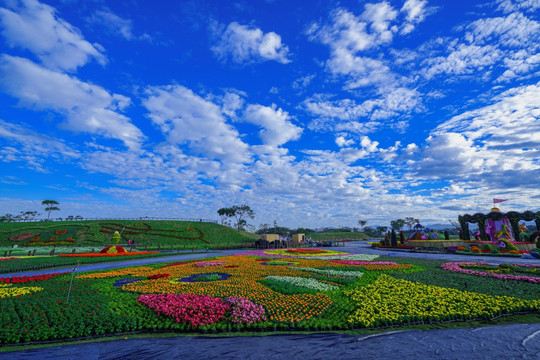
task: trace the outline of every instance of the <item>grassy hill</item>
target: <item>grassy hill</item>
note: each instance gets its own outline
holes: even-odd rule
[[[320,233],[312,233],[306,234],[306,238],[307,237],[314,241],[333,240],[360,240],[367,239],[368,236],[361,232],[322,232]]]
[[[122,234],[119,245],[127,245],[129,240],[134,241],[138,248],[146,247],[150,248],[175,246],[173,248],[212,248],[232,246],[238,246],[252,241],[253,237],[257,238],[257,235],[244,232],[239,232],[231,228],[217,224],[204,222],[168,221],[146,220],[114,220],[108,221],[95,220],[91,221],[38,222],[16,223],[0,223],[0,247],[11,247],[16,244],[20,247],[61,246],[88,247],[98,247],[110,243],[115,230]]]

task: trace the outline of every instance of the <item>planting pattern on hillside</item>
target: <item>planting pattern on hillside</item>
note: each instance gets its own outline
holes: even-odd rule
[[[100,232],[113,235],[117,231],[119,232],[124,240],[128,241],[129,237],[135,235],[156,236],[193,241],[198,240],[202,241],[206,243],[211,243],[206,240],[205,241],[203,232],[199,229],[188,225],[185,229],[173,230],[156,229],[147,223],[140,222],[132,226],[123,225],[118,223],[100,223],[101,227]]]

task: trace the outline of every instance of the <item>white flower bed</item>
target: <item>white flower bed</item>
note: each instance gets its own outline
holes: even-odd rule
[[[319,269],[311,268],[295,267],[291,267],[291,269],[300,270],[311,272],[319,273],[323,275],[333,276],[350,277],[359,277],[363,275],[363,273],[359,271],[348,271]]]
[[[305,278],[299,277],[277,276],[268,276],[265,278],[275,281],[284,282],[291,285],[301,287],[312,289],[318,291],[325,291],[338,289],[338,287],[333,285],[323,283],[314,279]]]

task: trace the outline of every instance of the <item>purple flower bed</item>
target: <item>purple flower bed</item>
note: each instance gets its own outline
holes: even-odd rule
[[[113,286],[118,287],[120,287],[126,284],[133,283],[141,280],[141,278],[122,278],[124,279],[120,279],[116,280]]]
[[[181,282],[192,282],[190,283],[197,282],[219,281],[228,279],[232,275],[225,273],[201,273],[199,274],[195,274],[188,277],[181,278],[176,281]],[[206,278],[211,275],[218,275],[219,277],[218,279],[214,280],[210,280],[206,279]]]

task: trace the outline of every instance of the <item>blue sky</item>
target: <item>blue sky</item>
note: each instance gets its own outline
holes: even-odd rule
[[[412,216],[426,223],[455,221],[459,214],[489,211],[493,198],[508,199],[502,210],[537,210],[540,197],[540,0],[450,1],[411,0],[399,1],[177,1],[76,1],[1,0],[0,9],[0,214],[42,209],[41,200],[53,199],[61,203],[55,216],[116,217],[162,216],[217,219],[218,208],[247,203],[257,214],[251,225],[276,222],[289,227],[356,226],[358,219],[368,220],[368,225],[389,225],[390,220]]]

